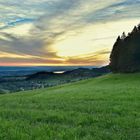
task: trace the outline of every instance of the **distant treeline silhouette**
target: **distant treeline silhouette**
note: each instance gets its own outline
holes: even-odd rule
[[[113,47],[110,57],[110,62],[109,66],[112,72],[117,72],[115,73],[122,72],[139,72],[140,70],[140,23],[137,27],[136,25],[130,34],[129,32],[127,36],[126,36],[124,31],[122,35],[123,36],[118,36],[118,37]]]

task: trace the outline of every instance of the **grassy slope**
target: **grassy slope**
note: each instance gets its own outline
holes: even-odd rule
[[[76,83],[71,84],[53,88],[33,91],[29,91],[21,94],[3,95],[0,96],[0,140],[67,140],[140,140],[140,74],[135,74],[121,75],[117,74],[115,75],[109,75]]]

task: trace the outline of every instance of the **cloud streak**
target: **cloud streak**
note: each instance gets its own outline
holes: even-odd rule
[[[35,0],[25,0],[24,2],[20,0],[15,0],[14,2],[11,0],[6,0],[4,1],[0,0],[0,14],[1,12],[0,21],[0,65],[4,65],[8,64],[13,65],[21,63],[24,65],[32,64],[30,65],[72,65],[77,64],[86,65],[84,64],[93,65],[103,65],[108,63],[109,53],[116,38],[120,33],[124,31],[128,32],[136,24],[138,24],[140,17],[139,18],[140,12],[139,8],[140,4],[139,0],[130,1],[132,0],[110,0],[106,1],[102,0],[75,0],[41,0],[43,1]]]

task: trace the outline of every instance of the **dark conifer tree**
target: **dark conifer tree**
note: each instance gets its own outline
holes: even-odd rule
[[[126,37],[126,35],[124,31],[121,37],[121,39],[125,39]]]
[[[117,72],[118,61],[119,51],[119,44],[121,43],[121,39],[119,35],[113,47],[110,57],[110,69],[115,72]]]
[[[110,57],[110,68],[112,71],[113,72],[136,72],[140,71],[140,25],[136,26],[138,27],[135,26],[131,33],[130,32],[128,36],[126,36],[124,32],[121,37],[119,36],[113,47]]]
[[[140,23],[138,26],[138,30],[140,31]]]
[[[136,33],[138,30],[136,26],[135,26],[133,30],[132,29],[132,33]]]

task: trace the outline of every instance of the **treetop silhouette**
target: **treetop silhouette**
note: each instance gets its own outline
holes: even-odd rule
[[[121,37],[119,35],[113,47],[110,57],[110,62],[109,66],[112,72],[139,72],[140,70],[140,23],[137,27],[136,25],[130,34],[129,32],[127,36],[126,36],[124,31]]]

